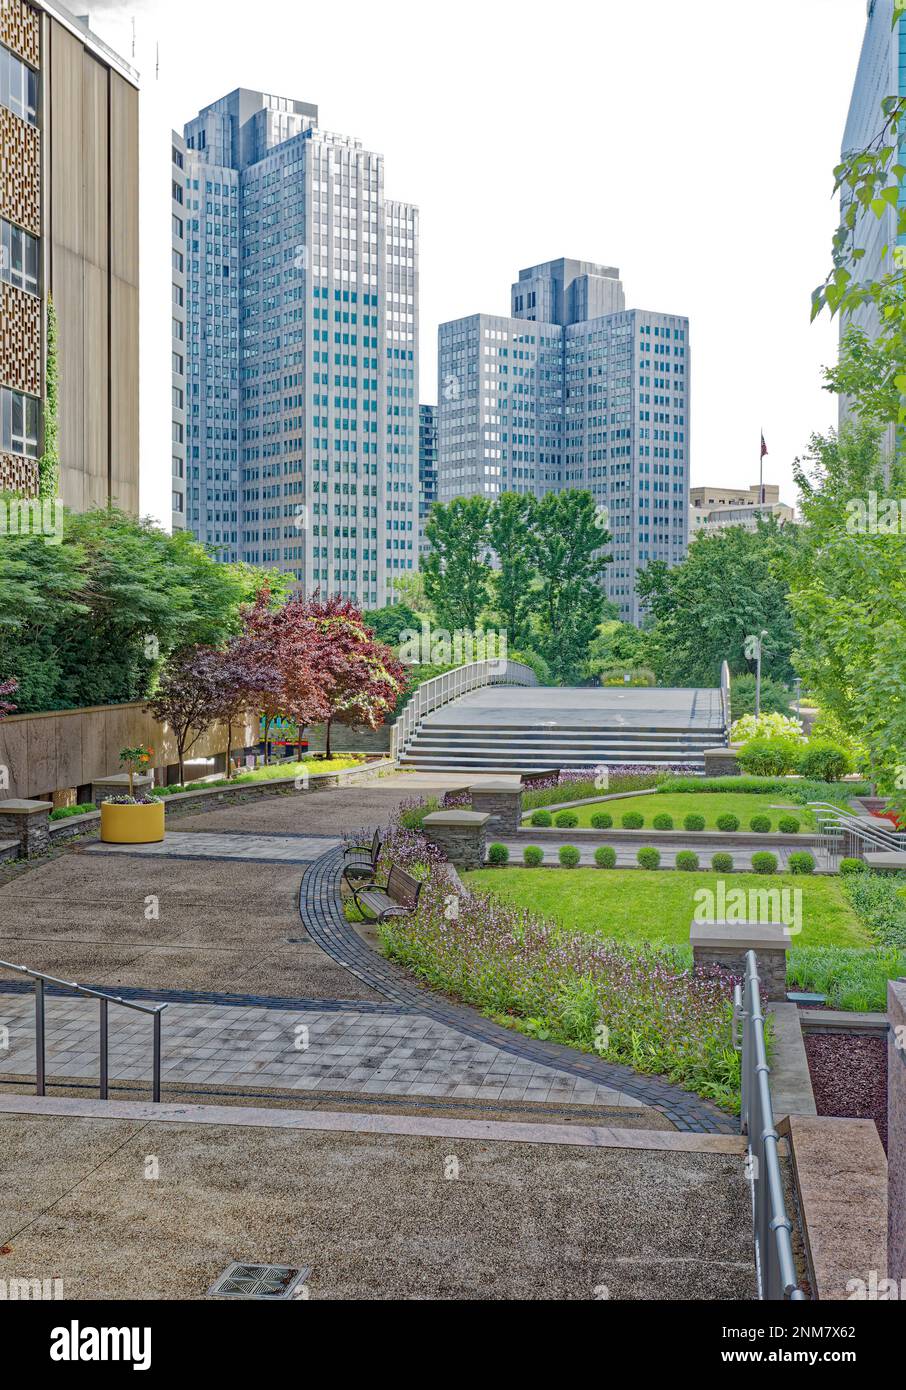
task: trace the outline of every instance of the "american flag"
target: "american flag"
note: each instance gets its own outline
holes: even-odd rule
[[[761,436],[761,456],[762,458],[768,454],[768,450],[765,441],[764,436],[762,431]]]

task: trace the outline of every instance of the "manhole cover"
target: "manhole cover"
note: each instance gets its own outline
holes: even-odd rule
[[[311,1267],[296,1268],[280,1266],[233,1262],[208,1291],[208,1295],[276,1300],[283,1300],[298,1297],[300,1287],[311,1273]]]

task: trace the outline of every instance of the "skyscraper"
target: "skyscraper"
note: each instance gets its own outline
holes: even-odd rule
[[[437,407],[429,404],[419,404],[419,548],[422,553],[428,548],[424,537],[424,528],[433,505],[437,498]]]
[[[605,588],[623,620],[638,623],[643,615],[635,590],[636,573],[654,558],[675,564],[685,557],[688,535],[689,443],[691,368],[688,318],[627,308],[618,269],[564,258],[523,270],[511,290],[511,316],[476,315],[440,325],[438,365],[438,501],[479,494],[493,499],[504,490],[541,495],[567,488],[588,489],[607,514],[613,560],[605,576]]]
[[[185,142],[177,132],[171,132],[171,277],[172,283],[171,328],[172,458],[172,526],[174,530],[185,528],[186,523],[186,294],[185,259]]]
[[[844,157],[866,149],[874,144],[884,125],[882,103],[886,97],[906,97],[906,28],[902,21],[893,26],[894,0],[868,0],[866,26],[843,138],[842,153]],[[898,210],[888,206],[879,219],[873,211],[860,215],[856,223],[854,244],[866,252],[853,267],[853,273],[860,281],[871,282],[879,280],[895,268],[895,248],[904,241],[897,233]],[[869,302],[857,307],[852,314],[840,317],[841,337],[850,323],[873,338],[880,328],[877,307]],[[848,398],[841,395],[839,403],[841,425],[850,415]],[[894,450],[896,429],[891,425],[887,432],[886,444],[889,452]],[[906,187],[901,183],[899,193],[900,209],[906,202]],[[846,190],[841,194],[841,216],[846,204]]]
[[[316,106],[240,88],[204,109],[185,126],[187,499],[188,524],[198,537],[221,547],[222,558],[281,568],[308,590],[345,594],[371,608],[390,598],[392,578],[416,567],[418,532],[418,219],[414,206],[385,198],[383,157],[364,148],[360,141],[320,130]]]

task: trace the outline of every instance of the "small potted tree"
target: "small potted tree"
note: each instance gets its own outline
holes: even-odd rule
[[[133,748],[123,748],[120,753],[120,764],[128,770],[129,794],[111,797],[101,803],[101,841],[109,843],[151,843],[163,840],[165,831],[165,809],[162,801],[145,795],[135,795],[135,775],[151,765],[154,750],[144,745]]]

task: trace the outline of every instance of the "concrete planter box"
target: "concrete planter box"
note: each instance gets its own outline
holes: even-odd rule
[[[160,842],[165,838],[165,807],[160,801],[148,804],[126,805],[107,802],[102,804],[100,812],[101,840],[106,843],[137,844]]]

